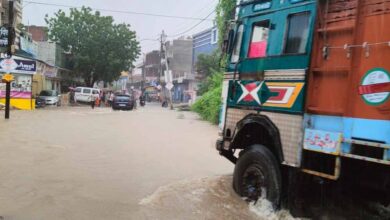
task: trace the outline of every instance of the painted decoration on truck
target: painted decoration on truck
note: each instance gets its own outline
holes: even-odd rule
[[[383,103],[387,102],[390,96],[390,76],[389,72],[382,68],[376,68],[367,72],[363,78],[361,84],[359,88],[359,93],[362,97],[365,102],[369,105],[374,105],[374,106],[383,104]]]
[[[236,85],[232,85],[229,87],[236,91],[229,91],[231,92],[230,96],[234,98],[233,99],[234,104],[238,105],[253,106],[260,106],[264,104],[271,96],[271,93],[264,81],[263,81],[242,80],[244,81],[234,81],[230,83],[234,84]]]
[[[302,98],[304,87],[304,82],[271,82],[248,80],[237,81],[231,80],[229,84],[228,106],[233,107],[252,107],[256,108],[261,107],[265,110],[280,111],[292,111],[299,112],[302,105]]]
[[[330,154],[337,154],[340,152],[340,148],[342,140],[342,134],[340,133],[331,132],[318,130],[308,129],[305,130],[304,143],[304,149],[319,152]]]
[[[267,86],[268,86],[273,95],[267,101],[264,106],[269,107],[290,108],[292,108],[296,101],[299,95],[302,91],[304,86],[304,83],[297,83],[271,82],[267,82]]]

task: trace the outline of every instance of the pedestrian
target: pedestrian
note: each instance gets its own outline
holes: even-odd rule
[[[133,100],[134,104],[133,108],[136,109],[137,109],[137,91],[134,89],[132,89],[131,92],[131,96]]]
[[[110,108],[112,106],[114,98],[114,94],[115,93],[111,92],[109,100],[109,102]]]
[[[73,105],[75,102],[75,94],[74,90],[71,90],[69,94],[69,101],[70,105]]]
[[[95,101],[96,103],[95,96],[93,95],[90,96],[91,104],[91,108],[94,109],[95,107],[95,103],[96,105]]]
[[[105,95],[103,91],[101,91],[100,96],[100,108],[102,104],[104,108],[105,100]]]
[[[110,92],[106,92],[105,94],[104,92],[104,103],[106,107],[109,107],[109,104],[108,104],[110,97]]]
[[[99,94],[96,98],[95,96],[95,105],[98,107],[100,107],[100,97]]]

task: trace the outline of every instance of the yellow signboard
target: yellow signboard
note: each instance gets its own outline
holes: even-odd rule
[[[4,76],[3,74],[2,81],[8,83],[6,82],[10,82],[14,81],[14,76],[11,74],[5,74]]]

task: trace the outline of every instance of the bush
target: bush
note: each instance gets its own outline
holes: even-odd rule
[[[222,83],[223,79],[223,74],[218,72],[216,72],[207,79],[208,88],[207,92],[203,94],[203,96],[196,101],[192,107],[192,110],[198,113],[203,119],[211,122],[217,124],[218,122],[221,104]]]

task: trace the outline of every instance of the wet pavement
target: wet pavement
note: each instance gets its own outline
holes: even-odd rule
[[[48,108],[31,112],[13,111],[9,121],[0,120],[0,214],[5,220],[46,219],[223,219],[291,219],[287,212],[271,213],[266,204],[248,205],[231,190],[231,176],[234,166],[217,154],[214,145],[218,132],[217,127],[200,120],[197,115],[189,112],[180,112],[163,109],[157,105],[149,105],[132,112],[112,111],[106,107],[93,110],[87,107],[78,107]]]

